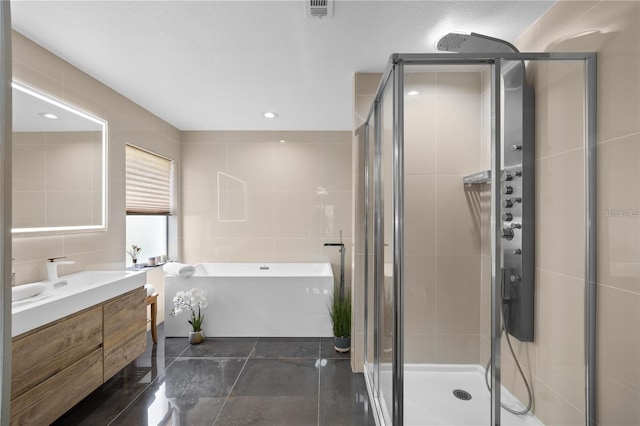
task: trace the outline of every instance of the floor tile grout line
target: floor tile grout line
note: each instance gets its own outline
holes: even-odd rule
[[[160,379],[161,375],[159,375],[154,379],[145,387],[137,394],[135,396],[119,413],[115,415],[115,416],[106,426],[111,426],[129,407],[141,397],[143,393],[147,391],[150,387]],[[166,372],[171,365],[177,361],[178,357],[174,357],[172,361],[167,365],[165,367],[163,373],[166,378]],[[162,358],[166,360],[168,358]]]
[[[251,357],[251,355],[254,351],[260,338],[257,338],[255,343],[253,347],[247,356],[243,365],[230,390],[212,424],[214,426],[221,414],[224,409],[229,398],[232,393],[248,362]]]

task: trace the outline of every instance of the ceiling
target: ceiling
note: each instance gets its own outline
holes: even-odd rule
[[[305,16],[305,2],[301,0],[277,1],[266,0],[256,1],[55,1],[12,0],[13,28],[181,130],[347,130],[352,128],[352,82],[354,72],[382,72],[391,53],[433,53],[436,40],[450,31],[476,32],[512,41],[550,7],[554,0],[454,1],[399,1],[335,0],[333,17],[321,19]],[[280,118],[268,121],[262,115],[266,111],[276,111]]]

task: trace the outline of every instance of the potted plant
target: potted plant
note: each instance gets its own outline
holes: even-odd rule
[[[201,309],[207,308],[208,304],[206,298],[206,293],[198,289],[194,288],[188,291],[177,291],[176,295],[173,299],[173,308],[170,314],[170,316],[174,317],[186,310],[191,311],[191,319],[187,321],[191,325],[192,329],[189,334],[189,344],[198,344],[203,342],[205,338],[202,328],[202,322],[204,318],[204,314],[201,313]]]
[[[341,353],[348,352],[350,349],[351,313],[351,298],[349,294],[346,295],[340,292],[338,288],[334,288],[333,296],[330,298],[329,313],[333,329],[334,339],[334,347],[336,351]]]
[[[133,244],[130,249],[127,250],[127,252],[131,257],[132,258],[133,268],[136,269],[137,267],[137,261],[140,251],[141,253],[142,248],[134,244]]]

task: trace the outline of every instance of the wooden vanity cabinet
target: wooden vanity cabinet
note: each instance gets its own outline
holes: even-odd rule
[[[106,381],[134,360],[145,351],[147,340],[146,335],[147,329],[146,291],[143,287],[142,291],[137,290],[105,303],[103,307],[104,323],[104,337],[103,341],[104,361],[104,381]]]
[[[146,349],[146,289],[139,288],[95,306],[71,315],[13,338],[12,347],[11,424],[20,425],[43,425],[50,424],[132,361]]]

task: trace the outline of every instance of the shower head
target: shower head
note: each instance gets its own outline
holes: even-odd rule
[[[443,37],[437,42],[436,46],[439,51],[451,51],[461,53],[514,53],[519,52],[517,48],[510,43],[503,40],[476,33],[465,34],[459,33],[449,33]]]

